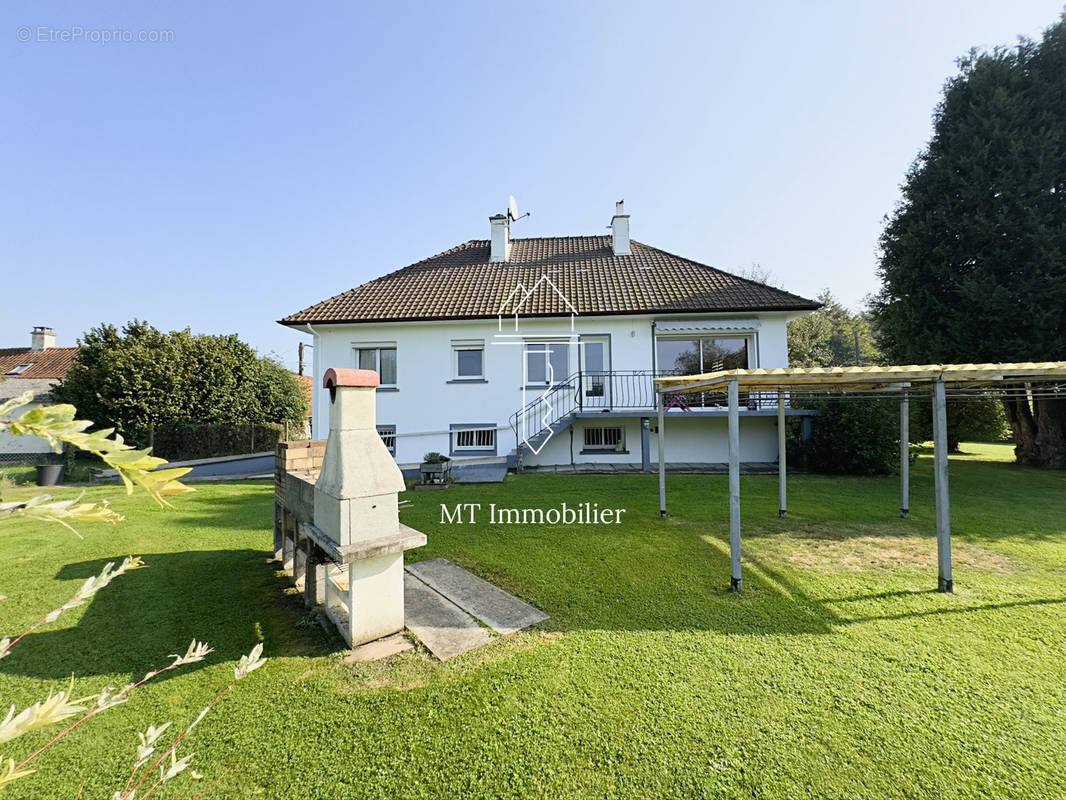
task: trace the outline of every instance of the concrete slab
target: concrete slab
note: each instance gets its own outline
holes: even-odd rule
[[[445,559],[441,558],[407,565],[406,570],[465,611],[474,616],[499,633],[506,635],[547,619],[547,615],[538,609]]]
[[[413,649],[413,645],[401,632],[372,642],[361,645],[353,649],[344,659],[345,663],[354,663],[378,660],[384,658]]]
[[[454,465],[451,471],[452,481],[457,484],[478,483],[497,483],[503,481],[507,473],[507,465],[504,459],[498,463],[463,465]]]
[[[475,619],[411,574],[406,574],[404,583],[405,625],[441,662],[491,641],[491,634],[479,625]]]
[[[543,474],[599,474],[638,473],[642,471],[639,464],[629,462],[617,463],[583,463],[572,465],[525,465],[525,472]],[[666,463],[666,472],[678,474],[699,474],[726,475],[729,469],[726,464],[695,462]],[[743,462],[741,466],[741,475],[763,474],[777,474],[777,463],[763,462]],[[649,472],[654,473],[658,470],[657,462],[652,461]]]

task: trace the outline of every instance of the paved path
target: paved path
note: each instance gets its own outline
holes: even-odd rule
[[[410,574],[406,574],[404,587],[405,615],[405,625],[437,658],[443,661],[491,641],[491,634],[477,623],[475,619],[422,582]]]
[[[441,662],[491,641],[493,636],[479,621],[503,636],[547,619],[547,614],[443,558],[407,565],[405,577],[405,625]]]
[[[443,558],[427,561],[417,562],[407,566],[407,571],[470,614],[504,636],[547,619],[547,615],[516,597]]]

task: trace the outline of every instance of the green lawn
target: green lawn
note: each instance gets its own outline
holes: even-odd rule
[[[922,457],[913,470],[911,520],[898,519],[898,479],[795,477],[790,484],[790,517],[777,519],[775,477],[743,477],[745,593],[729,594],[725,476],[668,476],[670,519],[658,520],[655,476],[521,476],[502,485],[455,487],[444,493],[413,493],[401,519],[428,534],[430,544],[414,558],[447,557],[512,590],[551,614],[543,625],[441,665],[420,651],[370,665],[345,665],[337,644],[313,625],[269,560],[272,487],[267,483],[201,484],[168,512],[100,487],[87,496],[112,496],[129,519],[116,527],[82,526],[83,541],[57,527],[5,525],[0,541],[0,633],[15,633],[66,598],[106,560],[140,553],[150,567],[126,575],[0,661],[0,700],[23,707],[75,673],[86,691],[127,682],[199,636],[217,648],[209,660],[143,690],[82,728],[36,762],[41,772],[8,788],[9,797],[73,797],[86,775],[85,798],[106,797],[124,782],[138,729],[168,720],[186,722],[232,679],[231,662],[263,636],[270,662],[239,685],[193,733],[188,748],[205,780],[229,770],[210,798],[587,797],[855,798],[970,797],[1023,798],[1066,796],[1066,472],[1023,469],[1000,460],[1008,446],[967,446],[951,468],[956,594],[937,594],[930,458]],[[579,528],[440,525],[440,502],[550,508],[562,502],[628,507],[623,525]],[[17,756],[45,737],[41,734],[0,746],[0,754]]]

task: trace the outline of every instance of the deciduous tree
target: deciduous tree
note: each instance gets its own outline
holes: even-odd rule
[[[105,324],[88,331],[79,342],[80,349],[69,372],[55,393],[60,401],[74,405],[97,422],[126,431],[155,424],[188,422],[241,424],[277,422],[299,422],[306,417],[306,395],[292,374],[274,361],[261,357],[235,335],[194,335],[188,330],[164,333],[145,322],[134,320],[121,329]]]

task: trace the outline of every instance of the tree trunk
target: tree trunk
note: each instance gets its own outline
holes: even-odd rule
[[[1034,414],[1037,429],[1036,442],[1040,454],[1042,466],[1055,467],[1066,467],[1066,400],[1056,399],[1040,398],[1034,400]]]
[[[1028,398],[1020,397],[1003,401],[1008,422],[1013,432],[1015,441],[1015,452],[1018,463],[1032,466],[1049,467],[1066,467],[1066,401],[1042,398],[1034,398],[1031,406]]]

